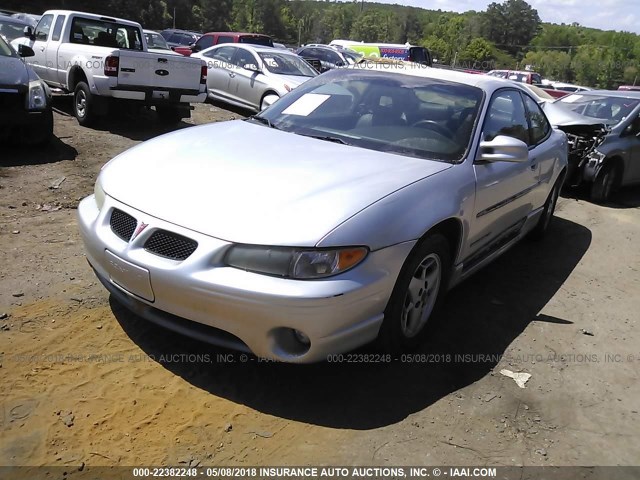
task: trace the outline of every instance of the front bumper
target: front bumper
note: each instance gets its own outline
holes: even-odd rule
[[[27,140],[38,134],[41,130],[49,128],[50,118],[52,113],[49,106],[47,109],[39,111],[16,110],[0,109],[0,140]]]
[[[180,333],[214,344],[251,352],[260,357],[289,362],[304,363],[325,360],[327,355],[349,351],[376,338],[383,319],[383,313],[402,265],[415,243],[409,242],[372,252],[362,264],[343,274],[325,279],[307,281],[278,278],[244,271],[226,266],[222,261],[231,243],[171,224],[131,208],[107,196],[100,212],[92,195],[81,202],[78,208],[79,226],[85,245],[87,258],[102,283],[130,309],[143,317]],[[196,240],[198,245],[195,251],[183,261],[171,260],[147,251],[144,247],[146,240],[159,228]],[[115,235],[110,226],[110,216],[115,207],[149,226],[128,242]],[[303,333],[311,340],[308,346],[301,344],[293,334],[293,328]]]

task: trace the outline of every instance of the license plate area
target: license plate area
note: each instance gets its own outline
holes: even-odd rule
[[[154,295],[150,280],[150,274],[148,270],[131,263],[119,257],[105,249],[106,268],[109,274],[111,282],[118,287],[128,293],[132,294],[150,302],[154,302]]]
[[[170,99],[170,95],[169,91],[158,90],[154,90],[153,92],[152,90],[152,99],[159,100],[168,100]]]

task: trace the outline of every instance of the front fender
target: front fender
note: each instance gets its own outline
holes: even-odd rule
[[[463,234],[468,231],[468,223],[473,214],[475,189],[475,179],[472,166],[465,162],[415,182],[377,201],[341,224],[319,241],[317,247],[331,247],[349,245],[365,245],[374,250],[405,242],[417,240],[424,236],[432,227],[447,219],[456,218],[462,222]]]

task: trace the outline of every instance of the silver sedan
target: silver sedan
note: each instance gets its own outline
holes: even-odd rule
[[[279,49],[242,44],[220,44],[192,55],[206,61],[208,69],[207,82],[209,97],[255,111],[263,110],[290,91],[318,74],[305,60],[293,53]]]
[[[548,229],[567,166],[567,135],[552,128],[542,110],[526,90],[506,80],[435,69],[403,68],[391,73],[387,64],[335,70],[307,82],[256,117],[190,128],[152,139],[116,157],[101,170],[93,194],[82,201],[78,207],[79,223],[88,259],[102,283],[122,303],[145,318],[186,335],[279,361],[312,363],[378,339],[387,353],[415,347],[429,333],[429,321],[447,290],[502,254],[525,235],[542,236]]]

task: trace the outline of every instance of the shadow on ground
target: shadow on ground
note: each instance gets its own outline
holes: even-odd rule
[[[0,152],[0,167],[5,166],[18,166],[44,164],[57,162],[67,160],[74,160],[78,154],[77,150],[73,147],[65,143],[59,138],[54,136],[48,144],[40,146],[28,145],[10,145],[2,148],[2,152]]]
[[[180,338],[131,314],[112,299],[111,303],[115,316],[127,334],[148,354],[156,358],[177,353],[208,354],[215,360],[210,363],[162,363],[163,366],[199,388],[270,415],[334,428],[371,429],[395,423],[414,413],[422,410],[452,392],[471,384],[489,373],[505,350],[532,321],[550,322],[571,329],[571,319],[561,319],[539,314],[582,258],[591,243],[591,233],[587,228],[565,219],[556,218],[543,242],[523,242],[501,258],[449,293],[438,318],[434,319],[430,338],[416,353],[439,355],[480,354],[487,356],[487,361],[445,361],[415,364],[397,361],[386,364],[325,363],[310,365],[294,365],[258,362],[256,358],[240,364],[240,355],[235,354],[235,363],[215,362],[216,354],[227,353],[196,341]]]
[[[636,185],[637,186],[625,187],[611,194],[610,200],[602,206],[619,209],[636,208],[640,207],[640,186]],[[577,199],[593,203],[590,197],[590,189],[585,187],[580,187],[581,188],[564,189],[562,193],[562,197]]]
[[[108,132],[137,141],[143,141],[177,130],[193,126],[183,120],[176,123],[168,124],[161,121],[153,109],[133,103],[128,104],[122,103],[112,105],[107,115],[98,119],[90,128],[94,130]],[[73,99],[71,95],[54,96],[53,108],[55,112],[64,116],[74,117],[73,108]]]

